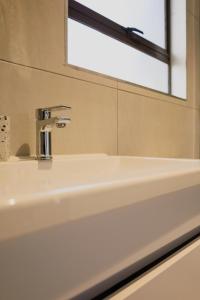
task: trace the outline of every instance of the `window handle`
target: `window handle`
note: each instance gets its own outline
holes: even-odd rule
[[[141,34],[144,34],[144,32],[136,28],[132,27],[126,27],[125,29],[127,33],[130,33],[137,32]]]

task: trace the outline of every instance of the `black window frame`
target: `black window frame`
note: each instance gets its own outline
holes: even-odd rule
[[[108,18],[102,15],[78,2],[74,0],[68,0],[69,3],[68,8],[68,17],[80,23],[98,31],[106,35],[130,46],[167,64],[169,68],[169,76],[168,80],[169,94],[171,90],[171,86],[170,57],[170,0],[165,0],[165,40],[166,48],[163,48],[139,35],[132,31],[128,30],[128,28],[124,27]]]

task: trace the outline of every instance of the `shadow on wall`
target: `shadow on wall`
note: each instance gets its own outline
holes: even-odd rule
[[[19,148],[16,153],[16,156],[30,156],[30,148],[29,144],[25,143],[23,144],[19,147]]]

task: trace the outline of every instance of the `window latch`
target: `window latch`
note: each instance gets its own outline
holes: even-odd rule
[[[128,34],[129,33],[137,32],[141,34],[144,34],[144,32],[136,28],[132,27],[126,27],[125,30]]]

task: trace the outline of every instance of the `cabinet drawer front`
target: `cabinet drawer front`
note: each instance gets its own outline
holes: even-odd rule
[[[168,299],[175,300],[200,300],[200,238],[188,246],[144,275],[137,280],[120,290],[107,299],[114,300],[170,300]]]

